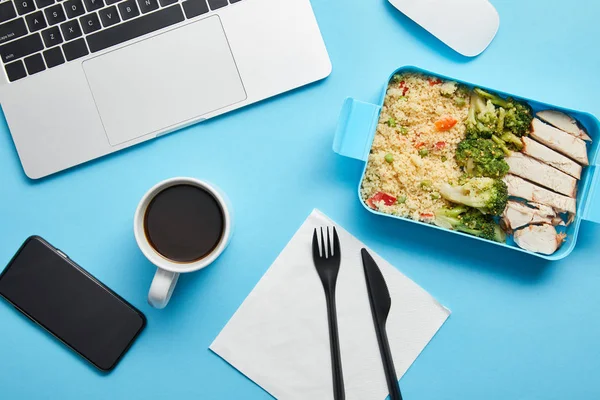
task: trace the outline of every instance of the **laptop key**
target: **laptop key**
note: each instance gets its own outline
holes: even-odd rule
[[[100,29],[101,27],[99,19],[96,13],[91,13],[93,14],[88,14],[82,17],[80,17],[80,22],[84,33],[88,34],[96,31]]]
[[[228,5],[228,1],[226,0],[208,0],[209,5],[211,10],[215,10],[226,6]]]
[[[188,0],[183,2],[183,6],[187,19],[192,18],[205,13],[209,12],[209,9],[206,0]]]
[[[115,6],[110,6],[99,11],[98,13],[103,26],[108,27],[120,22],[120,18],[118,14],[117,9]]]
[[[9,41],[26,35],[28,33],[23,17],[15,20],[0,25],[0,44],[4,43]]]
[[[159,8],[159,6],[157,0],[138,0],[138,4],[140,9],[143,14],[153,11]]]
[[[104,7],[104,1],[102,0],[84,0],[85,6],[88,12],[90,12],[98,10]]]
[[[119,2],[121,0],[105,0],[106,5],[111,5]]]
[[[82,0],[69,0],[65,2],[64,3],[64,7],[68,18],[71,19],[78,17],[84,14],[85,12],[83,5],[81,1]]]
[[[120,13],[122,17],[123,21],[133,18],[140,15],[138,14],[140,14],[137,6],[135,0],[126,0],[126,1],[119,3],[118,6]]]
[[[159,0],[160,6],[163,7],[170,6],[168,5],[174,4],[178,2],[178,0]]]
[[[62,46],[67,61],[71,61],[75,59],[80,58],[88,54],[89,54],[87,46],[85,40],[82,38],[71,42],[66,43]]]
[[[47,25],[44,17],[42,11],[37,11],[37,12],[30,14],[26,15],[25,19],[27,23],[27,25],[29,29],[32,33],[45,28],[47,27]]]
[[[60,4],[58,4],[44,10],[48,24],[51,25],[55,25],[62,22],[66,20],[66,17],[63,8]]]
[[[168,8],[162,9],[156,12],[145,15],[132,21],[109,28],[87,36],[88,44],[92,53],[96,52],[141,36],[156,31],[183,21],[184,17],[180,7],[177,5]]]
[[[78,37],[82,36],[82,32],[78,22],[77,20],[73,20],[65,22],[61,26],[61,30],[63,34],[64,39],[67,41],[74,39]]]
[[[35,3],[39,9],[49,6],[53,4],[54,4],[54,0],[35,0]]]
[[[15,5],[18,13],[20,14],[18,15],[23,15],[33,11],[36,9],[35,5],[33,4],[33,0],[17,0],[19,1],[15,1]]]
[[[230,0],[230,2],[231,4],[236,3],[242,0]]]
[[[21,79],[27,76],[27,74],[24,66],[21,60],[18,61],[10,64],[6,64],[5,68],[8,78],[10,82],[13,82],[19,79]]]
[[[42,71],[46,69],[42,55],[38,53],[24,59],[24,61],[28,74],[31,75]]]
[[[16,11],[13,5],[12,1],[6,1],[0,3],[0,23],[4,22],[16,17],[17,16]]]
[[[36,34],[23,37],[0,46],[0,57],[5,64],[12,61],[32,54],[41,51],[44,47],[40,36],[37,32]]]
[[[56,27],[50,27],[50,28],[43,31],[42,32],[42,36],[44,43],[47,48],[49,48],[62,43],[63,41],[59,28],[55,26]]]
[[[52,68],[54,67],[65,63],[65,60],[60,47],[55,47],[48,50],[43,53],[46,64],[48,68]]]

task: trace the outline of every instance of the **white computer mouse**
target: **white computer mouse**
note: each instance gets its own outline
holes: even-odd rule
[[[499,16],[493,5],[487,0],[388,0],[392,5],[457,52],[465,56],[473,57],[484,51],[491,42],[496,34],[499,27]]]

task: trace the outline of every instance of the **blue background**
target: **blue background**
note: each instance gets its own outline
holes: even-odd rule
[[[148,327],[114,372],[103,376],[7,305],[0,301],[0,399],[267,399],[271,397],[206,349],[312,209],[318,207],[451,308],[454,314],[400,382],[406,399],[600,399],[600,345],[600,274],[598,250],[600,226],[583,222],[576,250],[563,261],[549,262],[516,252],[418,226],[372,215],[363,209],[355,193],[362,166],[359,162],[339,157],[331,151],[332,136],[343,99],[348,95],[375,102],[389,73],[405,63],[543,101],[600,115],[600,57],[598,50],[600,3],[589,0],[493,0],[502,20],[498,35],[485,54],[470,60],[454,53],[382,0],[313,0],[314,9],[333,63],[333,74],[326,80],[40,181],[30,181],[23,174],[5,122],[0,123],[0,263],[5,264],[28,235],[41,235],[143,311],[148,317]],[[139,199],[156,181],[175,176],[192,176],[218,183],[230,196],[237,218],[235,235],[228,251],[214,265],[196,274],[183,276],[168,308],[159,312],[146,305],[146,294],[155,270],[137,249],[132,230],[132,218]]]

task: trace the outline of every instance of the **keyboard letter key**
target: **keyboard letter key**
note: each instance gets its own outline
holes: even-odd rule
[[[78,37],[82,36],[82,32],[80,28],[79,24],[77,20],[72,20],[66,22],[61,25],[61,29],[65,40],[68,41]]]
[[[66,20],[66,17],[63,9],[61,4],[57,4],[57,5],[45,9],[45,13],[47,21],[49,25],[53,25],[57,24]]]
[[[123,21],[133,18],[139,15],[140,14],[137,6],[135,0],[128,0],[118,4],[119,10],[121,14]]]
[[[157,0],[138,0],[138,2],[141,12],[145,14],[146,13],[153,11],[159,8],[159,6]]]
[[[90,12],[95,11],[104,7],[104,1],[102,0],[84,0],[85,5],[88,12]]]
[[[45,47],[49,48],[62,43],[63,41],[60,31],[58,27],[52,27],[48,29],[43,31],[42,32],[42,37],[44,41]]]
[[[54,0],[35,0],[35,2],[38,8],[39,9],[52,5],[54,2]]]
[[[43,15],[42,11],[37,11],[37,12],[27,15],[25,18],[30,31],[32,33],[47,27],[47,25]]]
[[[101,10],[98,12],[101,20],[104,27],[108,27],[120,22],[120,16],[119,18],[118,12],[115,6],[111,6]]]
[[[80,22],[84,33],[88,34],[96,31],[100,29],[100,27],[101,29],[100,22],[96,13],[92,13],[84,16],[80,18]]]
[[[68,18],[70,19],[75,18],[84,14],[85,12],[81,0],[69,0],[64,3],[65,10]]]
[[[35,5],[33,4],[33,0],[15,0],[15,5],[19,15],[23,15],[33,11],[36,9]]]

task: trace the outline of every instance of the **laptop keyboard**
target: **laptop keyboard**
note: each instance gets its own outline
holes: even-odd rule
[[[235,0],[63,0],[10,0],[0,2],[0,56],[8,77],[12,82],[85,56],[195,17],[240,1]]]

